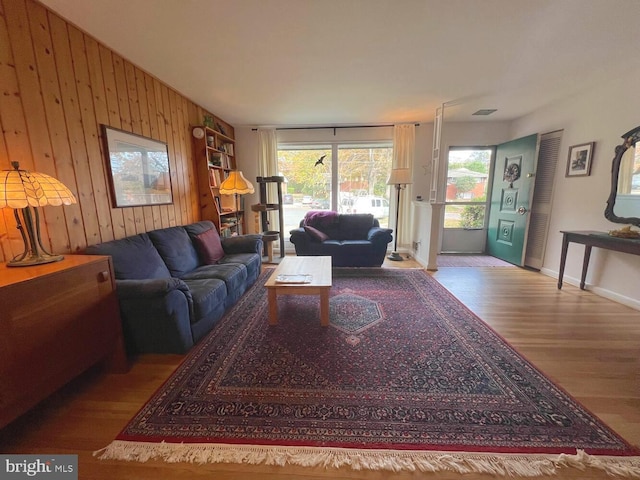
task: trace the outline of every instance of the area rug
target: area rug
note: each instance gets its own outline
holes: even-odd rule
[[[270,271],[266,272],[192,352],[109,446],[96,453],[100,458],[142,461],[159,458],[169,462],[231,462],[255,464],[349,467],[361,469],[474,472],[527,476],[550,474],[565,466],[598,468],[617,475],[640,475],[640,452],[616,434],[514,350],[509,344],[424,271],[417,269],[334,269],[330,303],[330,327],[320,327],[318,299],[312,296],[279,296],[279,325],[268,326],[267,296],[263,285]]]
[[[437,256],[437,265],[439,268],[454,267],[513,267],[514,265],[495,257],[488,255],[449,254],[441,254]]]

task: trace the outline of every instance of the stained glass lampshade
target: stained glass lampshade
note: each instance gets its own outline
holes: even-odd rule
[[[40,236],[39,217],[37,207],[69,205],[77,203],[76,198],[70,190],[58,180],[46,174],[21,170],[18,162],[12,162],[13,170],[0,171],[0,208],[12,208],[17,222],[17,227],[21,234],[24,244],[24,252],[7,263],[8,266],[27,266],[53,262],[64,259],[63,255],[51,255],[42,245]]]

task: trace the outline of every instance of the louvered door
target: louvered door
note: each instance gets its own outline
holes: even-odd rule
[[[529,228],[526,248],[525,265],[535,269],[540,269],[543,264],[544,254],[550,219],[555,175],[562,135],[562,130],[541,135],[539,154],[537,165],[534,195],[531,207]]]

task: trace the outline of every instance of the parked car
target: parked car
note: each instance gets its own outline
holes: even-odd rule
[[[304,196],[302,200],[302,205],[311,205],[313,201],[313,198],[310,196]]]
[[[368,213],[373,215],[377,219],[388,217],[389,213],[389,203],[385,198],[367,195],[368,196],[350,197],[344,198],[341,203],[340,213]]]
[[[283,204],[289,204],[289,205],[294,203],[293,200],[293,195],[289,194],[284,194],[283,197]]]
[[[328,209],[330,208],[330,204],[329,200],[325,199],[317,199],[312,202],[311,207],[315,209],[322,209],[320,210]]]

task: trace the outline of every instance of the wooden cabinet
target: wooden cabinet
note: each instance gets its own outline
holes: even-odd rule
[[[221,195],[219,191],[220,184],[225,180],[229,172],[236,169],[235,142],[231,136],[232,132],[227,131],[224,126],[217,123],[217,129],[206,126],[196,126],[192,127],[195,160],[198,177],[201,214],[201,219],[213,220],[222,238],[223,237],[244,233],[244,212],[241,203],[243,199],[230,195]],[[224,133],[219,131],[224,128]],[[226,128],[231,128],[225,124]]]
[[[61,262],[25,267],[9,267],[0,263],[0,424],[0,428],[10,422],[76,376],[98,362],[104,361],[111,371],[124,372],[128,366],[123,342],[121,322],[115,288],[111,258],[105,256],[67,255]]]

